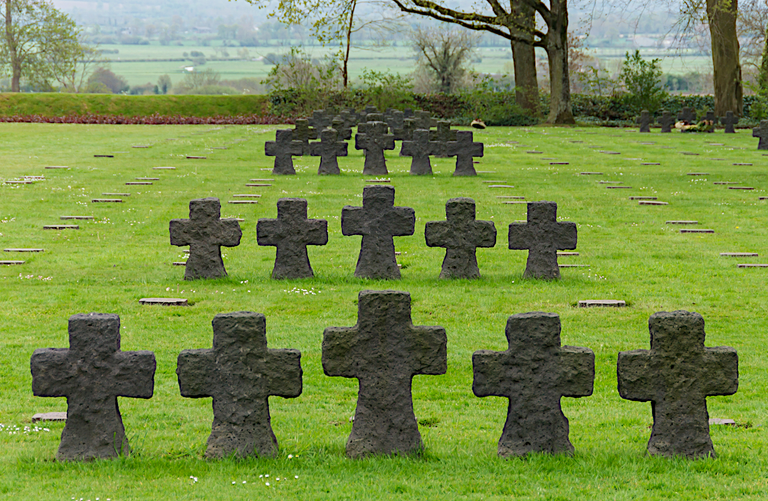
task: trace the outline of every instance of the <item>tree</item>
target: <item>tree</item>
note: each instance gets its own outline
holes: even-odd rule
[[[5,34],[0,39],[0,62],[7,66],[11,75],[11,91],[18,92],[20,88],[20,80],[24,78],[34,82],[46,82],[51,75],[50,61],[66,59],[65,55],[71,55],[77,52],[80,45],[78,38],[80,32],[75,23],[69,16],[57,10],[46,0],[3,0],[5,5],[2,13],[5,24]]]
[[[643,110],[648,110],[652,113],[659,109],[660,105],[668,96],[662,85],[661,59],[644,60],[637,49],[633,55],[627,53],[623,62],[619,78],[622,83],[627,94],[627,101],[634,108],[634,112],[638,114]]]
[[[158,93],[163,94],[167,94],[171,90],[172,86],[172,80],[168,74],[164,74],[159,77],[157,84]]]
[[[459,86],[466,73],[465,64],[469,61],[479,38],[464,30],[460,31],[452,29],[424,28],[420,27],[412,31],[411,38],[411,43],[419,59],[419,64],[425,66],[436,80],[439,91],[446,94],[454,92]]]
[[[102,89],[104,87],[108,88],[110,92],[115,93],[125,92],[129,90],[129,86],[125,78],[112,72],[110,69],[104,66],[100,66],[93,71],[88,81],[89,92],[93,92],[93,88]]]
[[[67,44],[59,50],[47,52],[43,58],[46,71],[38,73],[47,80],[57,81],[62,91],[77,93],[84,91],[88,81],[96,66],[104,61],[101,51],[97,48],[87,45],[80,33],[77,44]]]

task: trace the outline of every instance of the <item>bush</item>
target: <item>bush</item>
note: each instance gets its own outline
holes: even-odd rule
[[[635,114],[639,114],[643,110],[657,110],[661,102],[669,96],[661,83],[662,72],[660,65],[661,59],[646,61],[641,56],[638,49],[633,55],[626,53],[619,77],[624,86],[625,93],[624,98]]]

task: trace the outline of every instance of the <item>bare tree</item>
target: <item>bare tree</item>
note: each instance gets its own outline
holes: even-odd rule
[[[411,44],[417,55],[419,64],[425,67],[437,83],[436,87],[443,93],[448,94],[455,92],[459,87],[467,72],[466,64],[470,61],[472,54],[478,43],[479,36],[465,30],[448,29],[435,27],[431,28],[419,27],[411,31]]]

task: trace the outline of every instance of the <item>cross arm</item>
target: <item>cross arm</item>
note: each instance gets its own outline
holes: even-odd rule
[[[432,247],[442,247],[446,245],[452,235],[451,229],[448,222],[444,221],[431,221],[426,223],[425,228],[425,238],[427,246]]]
[[[625,399],[636,401],[650,401],[654,399],[656,382],[653,378],[654,374],[651,371],[652,356],[650,350],[634,350],[619,353],[617,365],[618,389],[620,396]]]
[[[476,243],[477,247],[494,247],[496,243],[497,233],[494,222],[490,221],[475,221]]]
[[[242,232],[239,223],[236,219],[220,219],[221,237],[221,245],[228,247],[234,247],[239,245],[242,236]]]
[[[325,145],[320,142],[316,142],[314,143],[310,143],[310,155],[313,156],[322,156]]]
[[[305,238],[308,245],[326,245],[328,242],[327,220],[321,219],[309,219],[306,229]]]
[[[473,373],[473,393],[478,397],[494,396],[509,397],[509,393],[506,389],[505,361],[509,356],[508,352],[499,352],[488,350],[479,350],[474,352],[472,357]]]
[[[525,250],[530,248],[533,235],[527,223],[509,223],[508,238],[508,247],[512,250]]]
[[[270,395],[280,396],[286,398],[294,398],[299,396],[302,392],[302,376],[303,374],[300,361],[301,355],[301,351],[294,349],[268,349],[268,356],[264,376],[266,378],[265,385]]]
[[[336,144],[337,152],[336,150],[336,155],[339,156],[348,156],[348,145],[346,141],[338,141]]]
[[[355,327],[329,327],[324,330],[322,345],[322,362],[324,373],[328,376],[338,376],[352,378],[357,377],[358,371],[358,364],[365,362],[362,360],[356,359],[352,356],[355,350],[358,336],[358,329]]]
[[[388,223],[391,230],[391,235],[396,236],[409,236],[414,234],[415,228],[415,209],[408,207],[395,207],[388,219]]]
[[[172,219],[169,224],[170,241],[171,245],[178,246],[183,246],[190,245],[191,241],[191,236],[189,230],[189,219]]]
[[[730,347],[709,347],[705,349],[704,361],[706,369],[705,382],[706,396],[728,395],[736,394],[738,387],[738,356],[736,350]]]
[[[560,353],[560,373],[561,371],[560,383],[562,390],[562,395],[568,397],[582,397],[589,396],[593,393],[593,389],[595,374],[595,356],[593,351],[585,347],[562,346]]]
[[[216,377],[215,353],[213,349],[188,349],[181,352],[177,359],[177,377],[182,397],[197,398],[211,397],[210,390],[212,386],[212,379]]]
[[[33,395],[43,397],[65,397],[75,386],[75,370],[70,363],[69,349],[47,348],[35,350],[30,361],[31,372],[33,378],[32,383]]]
[[[280,238],[279,231],[280,225],[278,219],[262,218],[257,221],[257,244],[263,246],[276,246]]]
[[[345,236],[356,235],[362,234],[364,223],[364,219],[365,215],[363,207],[348,206],[344,206],[342,210],[341,223],[342,234]]]
[[[355,150],[363,150],[368,148],[368,135],[363,133],[357,133],[355,136]]]
[[[150,351],[143,350],[139,351],[118,352],[115,355],[118,367],[115,377],[116,395],[120,396],[136,398],[143,398],[147,399],[153,397],[154,381],[154,377],[156,369],[156,361],[154,353]]]
[[[445,329],[439,326],[413,326],[413,343],[412,352],[414,356],[413,374],[437,375],[445,374],[447,371],[447,337]]]
[[[577,248],[577,227],[575,223],[571,222],[559,222],[557,225],[557,233],[555,241],[556,248],[559,250],[569,250]]]

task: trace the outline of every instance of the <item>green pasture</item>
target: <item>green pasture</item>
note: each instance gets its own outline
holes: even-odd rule
[[[0,498],[53,500],[224,499],[599,499],[638,500],[764,499],[768,496],[767,363],[765,355],[768,326],[768,269],[736,267],[740,263],[768,263],[768,206],[758,198],[766,195],[768,162],[747,130],[734,134],[640,134],[632,130],[585,128],[493,128],[475,133],[487,152],[476,168],[494,173],[471,178],[452,178],[453,159],[435,159],[433,177],[409,176],[409,159],[387,154],[397,205],[416,209],[416,234],[394,239],[403,276],[400,281],[373,281],[353,278],[361,237],[343,237],[339,226],[342,206],[361,205],[363,156],[351,147],[339,177],[318,177],[316,156],[296,158],[297,176],[272,177],[263,142],[274,138],[275,127],[131,126],[0,124],[1,179],[6,181],[30,174],[47,178],[30,185],[0,184],[0,248],[41,247],[41,254],[1,253],[2,259],[23,259],[25,265],[0,267]],[[415,376],[412,396],[426,450],[419,456],[348,460],[343,452],[357,395],[357,381],[323,375],[320,344],[325,327],[355,325],[359,291],[393,289],[410,292],[414,325],[443,325],[448,335],[448,372],[442,376]],[[80,464],[55,462],[62,423],[31,424],[33,413],[66,410],[66,399],[33,397],[29,361],[35,348],[68,347],[67,320],[72,314],[91,312],[120,314],[123,350],[152,350],[158,359],[153,399],[118,399],[133,452],[128,458]],[[713,426],[711,432],[718,458],[694,461],[646,457],[652,419],[650,403],[623,401],[617,393],[616,364],[618,351],[649,348],[648,317],[656,311],[699,311],[706,321],[707,346],[729,345],[739,350],[741,387],[735,396],[709,398],[710,416],[735,419],[738,427]],[[269,347],[302,350],[303,394],[295,399],[271,398],[272,425],[282,450],[276,459],[203,460],[212,418],[211,400],[181,398],[175,373],[180,350],[211,347],[213,316],[243,309],[266,314]],[[561,400],[576,455],[503,460],[495,455],[508,404],[503,398],[473,396],[471,354],[478,349],[505,350],[504,326],[509,315],[531,311],[555,312],[562,318],[562,344],[589,347],[596,354],[596,380],[592,397]],[[502,204],[497,195],[558,202],[558,218],[578,223],[578,257],[560,257],[560,264],[584,264],[590,267],[563,268],[561,281],[523,280],[527,252],[507,250],[507,224],[526,218],[525,204]],[[222,249],[229,278],[184,282],[181,248],[169,245],[168,221],[187,217],[191,198],[220,197],[223,217],[243,217],[241,246]],[[275,249],[256,245],[257,219],[276,216],[276,201],[282,197],[306,197],[310,217],[328,219],[329,245],[309,248],[315,279],[271,281]],[[425,246],[424,223],[445,218],[445,201],[458,195],[476,199],[478,219],[495,221],[498,232],[497,247],[477,251],[482,279],[472,281],[438,279],[444,250]],[[195,304],[188,307],[140,307],[142,297],[185,297]],[[75,231],[43,231],[43,225],[64,223],[62,215],[93,215]],[[575,307],[581,299],[624,299],[628,308],[586,309]],[[715,234],[683,234],[667,220],[696,220]],[[231,205],[232,194],[262,193],[259,205]],[[90,201],[112,192],[130,193],[123,204],[98,204]],[[668,206],[640,206],[628,196],[656,196]],[[245,188],[251,178],[275,178],[270,187]],[[719,252],[760,252],[759,258],[724,258]],[[143,176],[161,178],[151,186],[124,185]],[[717,181],[733,181],[754,191],[731,190]],[[608,189],[597,181],[619,182],[633,189]],[[488,188],[491,180],[505,181],[515,188]],[[207,160],[187,160],[186,155],[207,155]],[[50,165],[70,166],[69,170],[45,170]],[[583,171],[600,171],[602,176],[578,175]]]

